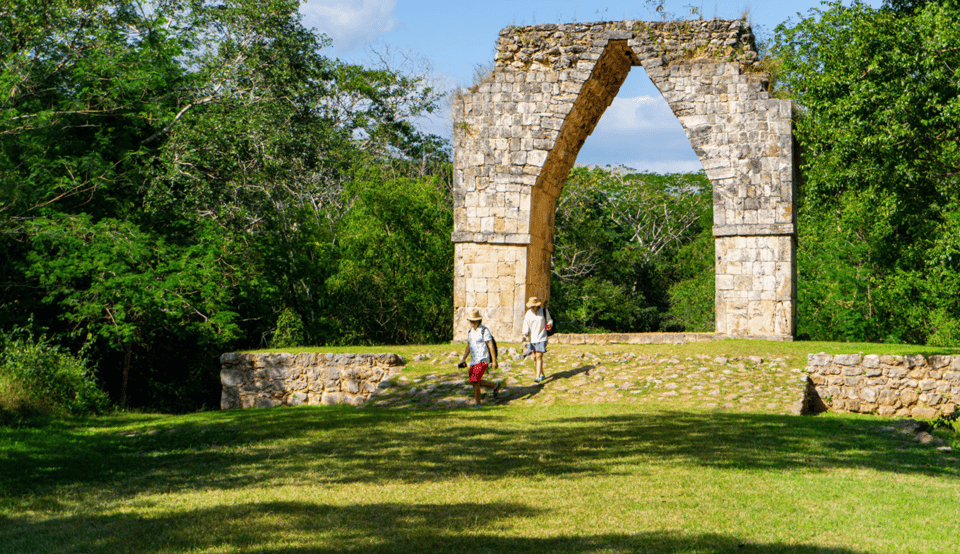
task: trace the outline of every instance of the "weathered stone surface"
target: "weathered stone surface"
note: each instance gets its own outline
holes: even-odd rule
[[[596,334],[556,334],[550,338],[551,344],[576,345],[629,344],[680,344],[690,342],[701,342],[714,341],[726,337],[719,337],[713,333],[622,333],[618,334],[604,333]]]
[[[911,410],[912,417],[922,419],[932,419],[938,416],[940,411],[935,408],[923,407],[916,407]]]
[[[926,363],[924,356],[920,355],[910,355],[905,357],[906,368],[912,368],[925,365]]]
[[[284,359],[280,358],[271,361],[271,362],[279,365],[269,365],[265,368],[268,378],[274,381],[291,381],[300,377],[302,373],[301,369],[293,367],[287,367]]]
[[[842,374],[849,377],[856,376],[860,376],[864,374],[864,370],[858,366],[852,366],[847,363],[847,366],[842,368]]]
[[[846,386],[851,388],[855,388],[861,385],[864,381],[862,377],[853,377],[847,376],[849,377],[845,377],[844,382]]]
[[[357,406],[363,404],[365,400],[365,397],[358,395],[349,394],[345,394],[342,398],[342,402],[349,405]]]
[[[881,406],[878,411],[878,415],[885,417],[891,417],[895,415],[897,411],[895,407],[889,406]]]
[[[613,99],[631,67],[642,65],[678,118],[714,187],[714,234],[716,238],[716,333],[724,336],[791,339],[795,328],[795,266],[794,193],[791,102],[768,98],[768,74],[754,70],[758,59],[751,30],[741,21],[650,22],[632,21],[506,28],[500,33],[493,74],[454,99],[454,272],[455,340],[462,340],[467,332],[466,311],[477,307],[485,316],[484,324],[501,340],[518,338],[527,297],[549,299],[555,206],[579,149]]]
[[[221,384],[226,388],[231,387],[239,387],[242,383],[243,377],[240,371],[229,369],[222,369],[220,375]]]
[[[914,405],[919,399],[919,394],[915,390],[907,389],[901,391],[899,395],[899,399],[902,405],[906,407],[910,407]]]
[[[260,396],[255,399],[255,407],[260,408],[272,408],[281,406],[284,402],[280,399],[266,396]]]
[[[307,393],[299,392],[292,392],[287,398],[285,404],[291,406],[298,406],[307,403],[308,397]]]
[[[808,354],[808,366],[822,367],[827,366],[832,362],[832,356],[827,355],[823,354]]]
[[[258,407],[296,406],[304,404],[327,405],[345,403],[359,404],[368,400],[391,375],[399,371],[404,362],[403,357],[393,354],[319,354],[311,353],[294,355],[284,354],[257,354],[229,353],[222,356],[221,380],[223,387],[221,402],[221,409],[236,409]]]
[[[869,403],[873,403],[878,400],[879,396],[877,389],[872,387],[867,387],[860,390],[858,394],[862,400]]]
[[[834,363],[844,366],[852,366],[860,364],[862,359],[860,355],[856,354],[857,355],[836,355],[834,358]]]
[[[341,393],[335,392],[324,392],[321,401],[321,405],[336,405],[341,403],[341,399],[342,397]]]
[[[955,358],[948,356],[932,356],[928,359],[920,355],[913,356],[839,355],[833,357],[822,355],[808,355],[808,377],[815,394],[827,400],[827,409],[865,413],[877,413],[888,416],[930,418],[953,413],[960,398],[960,385],[955,384],[960,373],[952,370]]]
[[[896,379],[903,379],[910,373],[907,369],[903,367],[890,367],[884,371],[884,375],[891,378]]]
[[[952,364],[953,360],[953,357],[944,355],[934,355],[929,357],[929,363],[932,368],[936,369],[940,369]]]
[[[899,400],[899,395],[897,391],[893,390],[881,390],[878,399],[878,403],[882,406],[898,406]]]
[[[239,390],[235,388],[225,388],[222,390],[221,401],[221,409],[223,410],[236,409],[241,407],[239,394]]]

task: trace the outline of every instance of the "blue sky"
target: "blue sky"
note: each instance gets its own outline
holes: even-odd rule
[[[445,0],[306,0],[300,10],[308,27],[316,28],[334,40],[329,55],[356,63],[370,63],[377,58],[373,51],[389,50],[394,60],[407,59],[412,70],[429,65],[430,79],[442,90],[449,91],[458,86],[466,87],[472,83],[475,68],[492,63],[498,32],[508,25],[605,21],[628,19],[660,20],[648,1],[641,0],[600,2],[572,0],[486,0],[470,3]],[[625,165],[634,169],[658,172],[696,171],[701,168],[680,125],[640,67],[634,69],[578,156],[578,165]],[[772,36],[775,27],[789,18],[798,21],[798,15],[821,6],[820,0],[794,0],[778,2],[735,0],[665,0],[666,12],[689,17],[694,6],[706,18],[734,19],[745,13],[760,38]],[[428,131],[450,138],[452,126],[449,107],[446,103],[442,112],[422,124]],[[882,0],[866,0],[867,4],[879,7]]]

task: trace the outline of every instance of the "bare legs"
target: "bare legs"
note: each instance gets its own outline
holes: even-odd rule
[[[470,383],[473,385],[475,402],[476,406],[481,404],[481,387],[496,388],[497,384],[484,380],[482,380],[477,383]]]
[[[532,355],[534,359],[535,363],[536,370],[536,374],[535,378],[545,377],[543,370],[543,353],[539,352],[534,352]]]

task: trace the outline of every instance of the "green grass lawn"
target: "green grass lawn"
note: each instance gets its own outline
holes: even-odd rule
[[[824,414],[815,417],[666,405],[651,396],[643,401],[572,405],[488,407],[480,411],[312,407],[200,413],[183,416],[124,414],[81,420],[59,420],[42,428],[0,429],[0,553],[220,553],[448,552],[697,553],[957,553],[960,536],[960,463],[957,452],[941,452],[890,429],[888,419]],[[737,341],[656,347],[666,355],[703,354],[736,355]],[[762,355],[805,359],[805,353],[778,351]],[[446,353],[451,345],[419,348]],[[641,349],[611,345],[599,350]]]

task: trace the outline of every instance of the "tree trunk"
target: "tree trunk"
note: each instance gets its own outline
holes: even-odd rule
[[[124,361],[122,375],[122,380],[120,404],[121,408],[127,408],[127,391],[129,375],[129,371],[131,363],[132,353],[132,345],[128,343],[125,349]]]

